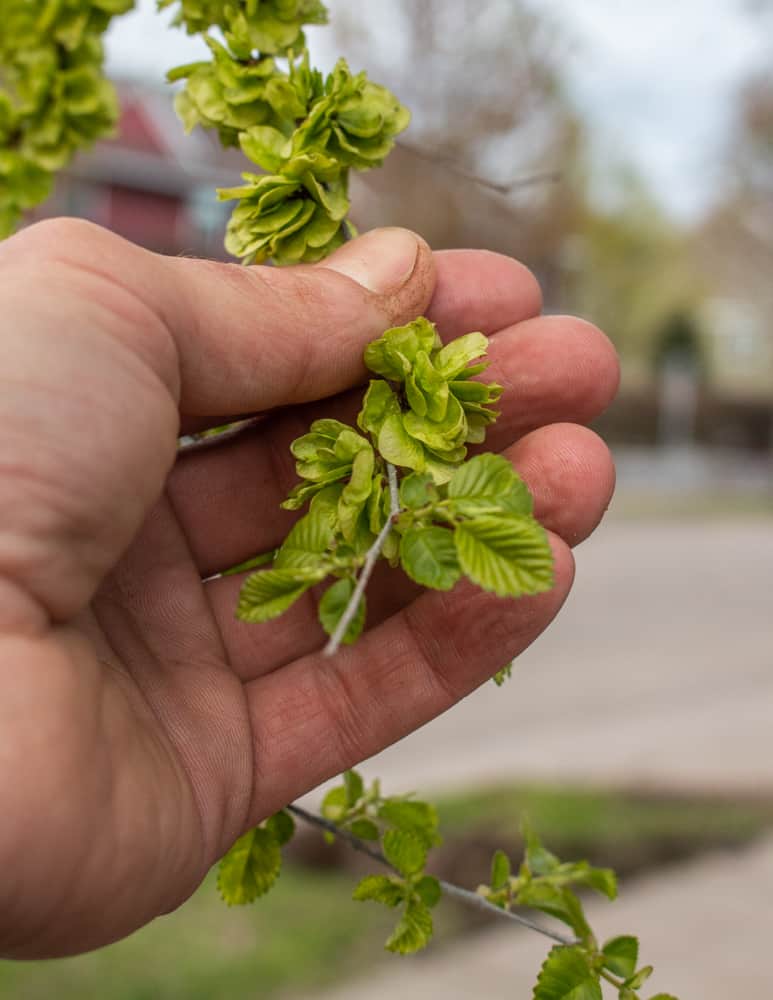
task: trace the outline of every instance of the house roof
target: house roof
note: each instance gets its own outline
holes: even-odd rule
[[[165,194],[183,194],[201,186],[218,187],[238,182],[241,172],[250,165],[239,149],[224,150],[213,135],[200,128],[187,135],[173,108],[173,94],[170,88],[161,88],[131,81],[118,81],[117,86],[121,107],[121,115],[116,136],[99,142],[88,154],[77,157],[70,170],[73,175],[93,180],[108,180],[112,183]]]

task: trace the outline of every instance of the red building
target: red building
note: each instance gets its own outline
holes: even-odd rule
[[[239,150],[223,150],[213,135],[199,128],[187,136],[172,107],[172,91],[133,83],[119,84],[122,112],[117,137],[98,143],[91,151],[81,154],[58,178],[54,195],[35,214],[36,219],[60,214],[90,219],[139,244],[160,252],[224,258],[223,237],[231,206],[218,201],[214,189],[239,183],[241,171],[249,165]]]

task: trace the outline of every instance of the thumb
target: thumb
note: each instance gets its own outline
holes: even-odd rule
[[[5,333],[0,356],[0,581],[0,622],[67,620],[90,599],[97,584],[125,549],[158,498],[175,456],[180,413],[195,416],[239,414],[326,396],[363,379],[362,349],[388,326],[405,322],[426,310],[435,287],[432,252],[420,238],[403,229],[376,230],[344,246],[321,265],[278,269],[165,257],[148,252],[96,226],[73,220],[57,220],[32,226],[0,246],[0,307]]]
[[[388,327],[408,322],[427,309],[434,290],[435,273],[432,255],[426,243],[407,229],[389,228],[372,231],[340,248],[320,265],[285,268],[248,267],[166,257],[152,284],[142,284],[138,274],[136,285],[164,317],[177,344],[180,370],[180,410],[187,416],[226,415],[268,409],[275,406],[321,398],[342,391],[363,378],[362,349]]]
[[[139,314],[124,301],[128,297],[150,315],[134,335],[136,349],[167,385],[184,416],[228,416],[319,398],[344,390],[363,378],[362,349],[390,326],[406,323],[426,310],[434,292],[435,272],[432,253],[422,238],[403,228],[376,229],[344,245],[318,265],[281,268],[262,266],[249,267],[203,260],[163,256],[144,250],[101,228],[81,221],[61,219],[41,223],[21,232],[4,246],[7,263],[38,271],[43,264],[66,265],[69,275],[107,278],[90,296],[98,295],[108,310],[114,302],[117,315]],[[120,297],[110,293],[110,286],[118,286]],[[175,347],[172,364],[169,340]]]

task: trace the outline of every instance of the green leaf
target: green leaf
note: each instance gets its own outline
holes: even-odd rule
[[[364,794],[364,783],[359,773],[351,768],[343,773],[344,785],[348,806],[353,807]]]
[[[453,340],[439,351],[433,359],[435,369],[447,380],[455,379],[473,361],[485,355],[488,345],[488,340],[481,332],[473,332]]]
[[[268,126],[255,126],[239,134],[239,142],[242,150],[247,157],[270,173],[280,173],[283,162],[290,157],[290,143],[280,131]]]
[[[538,876],[549,875],[555,872],[560,867],[560,861],[558,857],[544,847],[538,835],[526,817],[521,821],[521,831],[525,844],[524,862],[531,873]]]
[[[405,913],[385,945],[387,950],[402,954],[410,954],[420,950],[428,944],[433,932],[433,924],[430,909],[422,902],[414,900],[406,907]]]
[[[617,877],[613,869],[604,869],[592,867],[585,862],[577,864],[579,869],[573,877],[575,884],[588,886],[611,900],[617,898]]]
[[[427,853],[427,845],[415,834],[400,830],[388,830],[384,835],[382,841],[383,852],[388,862],[402,875],[408,877],[417,874],[422,871],[426,863]]]
[[[225,902],[231,905],[243,905],[251,902],[268,892],[275,882],[279,874],[281,865],[281,855],[279,843],[273,832],[267,828],[258,827],[239,838],[220,862],[217,884],[220,893]]]
[[[258,623],[269,621],[283,613],[312,586],[326,575],[326,570],[273,569],[258,572],[248,577],[241,588],[237,610],[237,618],[245,622]]]
[[[513,662],[511,662],[494,674],[492,678],[497,687],[501,687],[512,676]]]
[[[349,830],[354,836],[366,841],[374,841],[379,839],[379,828],[373,821],[365,818],[361,818],[353,821],[349,826]]]
[[[495,852],[492,859],[490,881],[491,888],[496,891],[505,887],[509,882],[511,875],[511,866],[509,858],[503,851],[498,849]]]
[[[638,957],[639,945],[638,938],[631,936],[619,936],[609,940],[603,945],[602,954],[604,959],[603,968],[624,979],[630,978],[635,973]]]
[[[422,417],[411,411],[407,412],[403,415],[403,422],[406,432],[432,450],[444,453],[453,453],[455,449],[459,449],[458,455],[453,455],[456,460],[463,458],[465,453],[461,448],[464,442],[467,430],[467,423],[463,408],[455,397],[450,397],[444,417],[436,421],[426,417]]]
[[[446,413],[449,395],[449,386],[446,380],[436,371],[426,351],[417,351],[412,370],[408,372],[405,378],[405,394],[410,408],[418,415],[436,421],[442,420]]]
[[[285,810],[281,810],[267,819],[265,823],[266,829],[273,834],[280,846],[282,846],[291,840],[295,831],[295,823],[292,815]]]
[[[426,802],[395,799],[386,799],[379,807],[378,814],[380,819],[399,829],[412,834],[419,838],[428,849],[441,842],[437,832],[439,822],[437,812],[434,806]]]
[[[274,561],[278,553],[278,550],[272,550],[252,557],[223,571],[221,575],[226,576],[235,575],[270,564]]]
[[[590,967],[585,953],[582,949],[575,947],[556,946],[551,951],[541,969],[533,994],[533,1000],[603,1000],[598,976]]]
[[[678,998],[671,994],[659,993],[651,997],[650,1000],[678,1000]]]
[[[571,890],[559,887],[543,881],[532,881],[520,887],[516,894],[516,902],[520,905],[527,906],[545,913],[568,925],[581,940],[591,937],[591,930],[585,917],[582,905],[579,900]]]
[[[400,483],[400,501],[401,507],[413,510],[418,509],[438,500],[439,494],[431,475],[420,473],[412,473],[402,479]]]
[[[418,894],[424,904],[432,909],[438,903],[442,896],[442,890],[439,880],[433,876],[429,875],[425,875],[416,882],[413,886],[414,891]]]
[[[654,970],[652,966],[645,966],[638,970],[635,974],[625,981],[624,985],[630,989],[635,990],[639,989],[651,976]]]
[[[402,567],[409,577],[423,586],[444,591],[449,590],[454,586],[461,576],[461,570],[457,556],[453,530],[437,526],[426,526],[418,524],[410,527],[402,537],[400,544],[400,556]]]
[[[320,621],[326,633],[332,635],[345,611],[354,592],[356,585],[355,581],[347,577],[334,582],[326,591],[319,603],[318,612]],[[365,624],[366,614],[366,600],[363,594],[358,605],[357,612],[347,628],[342,641],[345,645],[354,643],[361,633]]]
[[[339,823],[345,818],[349,808],[347,792],[344,785],[336,786],[328,791],[323,799],[321,806],[321,812],[324,817],[334,823]]]
[[[533,507],[532,498],[525,484],[515,472],[509,462],[503,456],[488,453],[474,457],[459,468],[448,484],[448,497],[454,501],[454,509],[460,513],[471,517],[494,510],[504,510],[515,515],[531,515]]]
[[[334,536],[330,511],[320,506],[311,510],[297,521],[288,534],[281,546],[274,561],[274,569],[306,569],[312,571],[322,568],[322,557],[328,550],[332,544]]]
[[[469,578],[483,588],[501,596],[515,597],[549,591],[553,585],[553,559],[546,532],[543,527],[531,518],[514,516],[498,517],[487,515],[459,524],[455,530],[456,547],[460,565]]]
[[[375,901],[391,907],[399,905],[405,898],[407,889],[403,882],[393,877],[380,875],[371,875],[364,878],[359,882],[353,893],[353,899],[357,901]]]
[[[354,456],[350,479],[342,491],[337,512],[340,529],[346,541],[352,543],[356,537],[360,516],[363,512],[370,497],[373,486],[373,478],[375,458],[373,450],[368,445],[367,450],[363,450]]]
[[[378,435],[378,449],[385,460],[395,466],[409,468],[419,472],[424,471],[425,463],[424,449],[420,443],[408,434],[404,426],[402,414],[390,414],[385,418]]]

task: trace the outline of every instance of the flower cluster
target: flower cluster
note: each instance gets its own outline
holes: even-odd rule
[[[405,326],[389,330],[365,350],[365,362],[369,369],[384,378],[370,383],[358,424],[377,440],[380,453],[392,464],[427,473],[438,483],[449,481],[456,465],[466,457],[466,444],[483,442],[486,427],[496,419],[498,412],[489,406],[501,397],[502,387],[493,383],[487,384],[472,379],[487,367],[487,362],[473,364],[485,355],[488,339],[481,333],[470,333],[443,347],[433,323],[421,318]]]
[[[317,420],[291,447],[300,481],[282,506],[296,511],[310,500],[310,511],[297,522],[274,557],[272,568],[253,573],[243,584],[237,615],[245,621],[262,622],[281,614],[309,589],[329,576],[336,578],[320,601],[319,614],[324,628],[332,635],[350,603],[357,603],[356,615],[347,624],[343,642],[354,642],[366,622],[365,598],[354,598],[357,575],[375,549],[394,566],[399,563],[410,578],[425,587],[450,590],[463,574],[485,589],[506,597],[538,593],[552,587],[552,559],[545,531],[533,517],[531,496],[506,459],[489,453],[466,461],[466,443],[481,441],[485,428],[498,414],[487,405],[500,397],[501,387],[474,379],[485,369],[486,337],[474,332],[443,346],[433,324],[421,317],[406,326],[394,328],[366,347],[364,363],[382,378],[371,380],[357,422],[362,433],[334,419]]]
[[[130,10],[135,0],[63,0],[42,5],[35,0],[4,0],[0,28],[0,238],[13,231],[22,212],[45,199],[50,191],[53,173],[67,164],[75,153],[111,131],[119,117],[115,91],[103,76],[103,52],[101,37],[112,17]]]
[[[240,61],[223,45],[211,37],[204,38],[212,54],[211,61],[201,61],[178,67],[167,74],[168,81],[186,80],[186,87],[175,96],[175,107],[188,133],[198,125],[216,130],[223,146],[237,146],[244,130],[268,123],[279,124],[305,115],[306,109],[287,77],[279,71],[272,56],[249,61]]]
[[[243,185],[219,191],[220,199],[238,201],[227,230],[226,249],[247,264],[271,259],[278,265],[318,261],[346,239],[349,208],[348,172],[381,166],[398,136],[408,125],[410,114],[388,90],[369,81],[365,73],[352,74],[343,59],[326,78],[309,66],[308,51],[299,47],[296,59],[292,47],[302,36],[301,23],[319,23],[325,13],[320,4],[276,0],[270,3],[246,0],[236,5],[207,0],[183,0],[177,19],[194,31],[217,25],[222,31],[227,44],[205,36],[213,58],[179,67],[168,74],[169,81],[187,81],[176,97],[176,108],[188,132],[198,125],[216,130],[224,146],[239,145],[246,156],[267,174],[243,173]],[[288,72],[280,71],[275,61],[278,55],[289,55]]]
[[[178,5],[174,23],[186,26],[188,34],[201,34],[214,27],[221,29],[232,52],[238,59],[249,59],[255,50],[272,55],[285,55],[290,49],[300,50],[305,44],[302,28],[305,24],[327,24],[327,10],[319,0],[158,0],[159,10]]]

